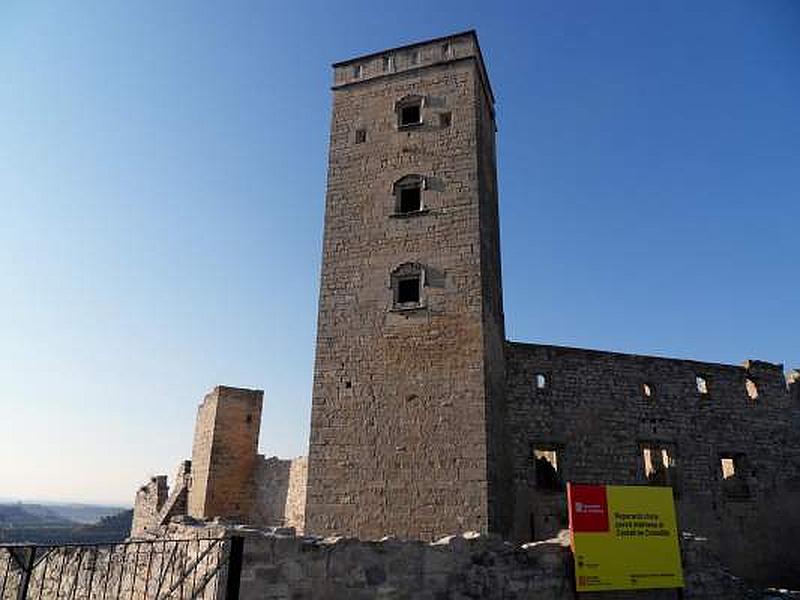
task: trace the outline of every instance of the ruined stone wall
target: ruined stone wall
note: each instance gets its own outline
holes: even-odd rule
[[[158,514],[168,497],[167,477],[163,475],[152,477],[149,482],[138,489],[135,498],[131,530],[131,536],[136,537],[142,536],[152,529],[156,523]]]
[[[488,393],[487,322],[483,291],[488,279],[481,270],[485,267],[481,202],[492,195],[480,195],[483,175],[478,166],[479,83],[486,79],[474,36],[467,34],[336,65],[311,426],[306,530],[317,533],[344,532],[371,539],[387,535],[431,539],[444,532],[489,529],[489,494]],[[418,265],[425,271],[421,305],[410,310],[393,306],[392,273],[403,264]],[[410,215],[397,215],[392,184],[410,173],[424,176],[423,210]],[[422,96],[422,123],[398,131],[396,102],[411,95]]]
[[[141,538],[158,531],[161,526],[169,522],[172,517],[186,515],[188,504],[188,492],[191,482],[191,461],[181,461],[178,466],[171,490],[167,484],[167,479],[165,475],[155,476],[137,491],[131,533],[131,538]]]
[[[192,483],[188,500],[188,513],[195,518],[212,518],[218,516],[243,519],[250,514],[253,498],[253,485],[263,398],[263,391],[217,386],[205,398],[198,411],[192,455]]]
[[[276,457],[265,458],[259,454],[254,472],[254,497],[250,516],[247,520],[248,524],[259,526],[285,526],[285,510],[287,501],[291,461],[280,459]]]
[[[307,487],[308,463],[308,458],[304,456],[295,459],[291,461],[286,503],[284,513],[284,524],[288,527],[293,527],[298,534],[302,534],[305,530],[305,511]]]
[[[366,599],[452,599],[475,598],[505,600],[575,600],[572,562],[565,531],[556,539],[520,547],[502,541],[500,537],[471,533],[443,538],[433,543],[392,539],[368,542],[350,538],[311,538],[238,528],[231,533],[245,537],[240,599],[245,600]],[[753,600],[763,596],[723,569],[704,540],[685,534],[681,543],[686,585],[682,598],[702,600]],[[676,597],[676,589],[627,593],[580,594],[582,600],[671,600]]]
[[[764,579],[792,576],[797,582],[800,558],[790,538],[800,535],[796,506],[800,505],[800,445],[798,441],[798,402],[790,396],[781,366],[752,360],[745,367],[541,345],[510,343],[506,347],[509,448],[513,451],[515,494],[515,538],[520,539],[544,539],[567,523],[564,482],[623,484],[646,484],[644,447],[659,455],[666,448],[671,466],[650,476],[674,487],[680,528],[707,535],[728,565],[741,574]],[[556,452],[558,485],[553,486],[547,465],[533,458],[536,449]],[[720,460],[730,456],[735,462],[736,475],[725,480]],[[746,387],[747,378],[757,385],[758,398],[750,399]],[[708,394],[698,393],[696,376],[705,378]],[[537,375],[543,376],[547,385],[537,390]],[[652,395],[647,398],[644,385],[648,386]]]

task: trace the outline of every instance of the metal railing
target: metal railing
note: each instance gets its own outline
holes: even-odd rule
[[[184,539],[138,540],[112,544],[78,544],[46,545],[24,544],[0,545],[0,600],[238,600],[244,538],[236,536]]]

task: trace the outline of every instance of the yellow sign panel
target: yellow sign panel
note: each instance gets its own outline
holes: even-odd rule
[[[569,483],[568,491],[571,540],[574,557],[577,591],[594,591],[684,587],[672,488],[667,487],[582,485]]]

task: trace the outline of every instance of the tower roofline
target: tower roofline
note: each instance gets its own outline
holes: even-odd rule
[[[414,48],[468,36],[474,40],[479,68],[479,69],[493,106],[495,99],[484,60],[477,34],[476,29],[470,29],[464,31],[416,42],[389,48],[361,55],[344,60],[332,63],[334,69],[352,64],[361,61],[377,57],[388,53],[404,51]],[[338,85],[333,88],[344,87],[343,85]]]

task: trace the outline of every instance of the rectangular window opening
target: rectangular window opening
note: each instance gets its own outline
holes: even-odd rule
[[[401,305],[408,304],[419,304],[420,300],[420,278],[417,277],[401,279],[397,282],[397,303]]]
[[[552,448],[536,448],[533,453],[534,459],[536,486],[541,489],[550,490],[560,490],[563,488],[558,463],[558,457],[556,449]]]
[[[720,472],[722,477],[722,486],[724,495],[729,499],[738,500],[746,500],[750,498],[750,490],[745,471],[745,459],[743,455],[739,454],[729,454],[720,456],[719,463]]]
[[[421,210],[421,188],[417,186],[400,189],[400,194],[398,210],[399,213],[411,213]]]
[[[450,127],[452,117],[451,112],[443,112],[445,113],[440,113],[439,117],[440,121],[440,127],[445,128]]]
[[[726,480],[732,478],[736,476],[736,470],[735,459],[732,457],[724,457],[720,459],[720,463],[723,479]]]
[[[400,126],[406,126],[420,123],[421,114],[420,105],[418,104],[411,104],[401,108],[400,113]]]
[[[357,144],[364,143],[366,140],[366,129],[360,128],[362,129],[357,129],[355,133],[355,143]]]
[[[674,452],[672,448],[657,444],[642,445],[642,461],[645,478],[650,485],[675,487],[676,480],[675,461]]]
[[[535,376],[535,386],[537,390],[543,390],[547,389],[548,385],[548,380],[546,375],[542,373],[537,373]]]
[[[707,396],[709,395],[707,378],[699,375],[696,378],[696,386],[698,393],[702,396]]]

